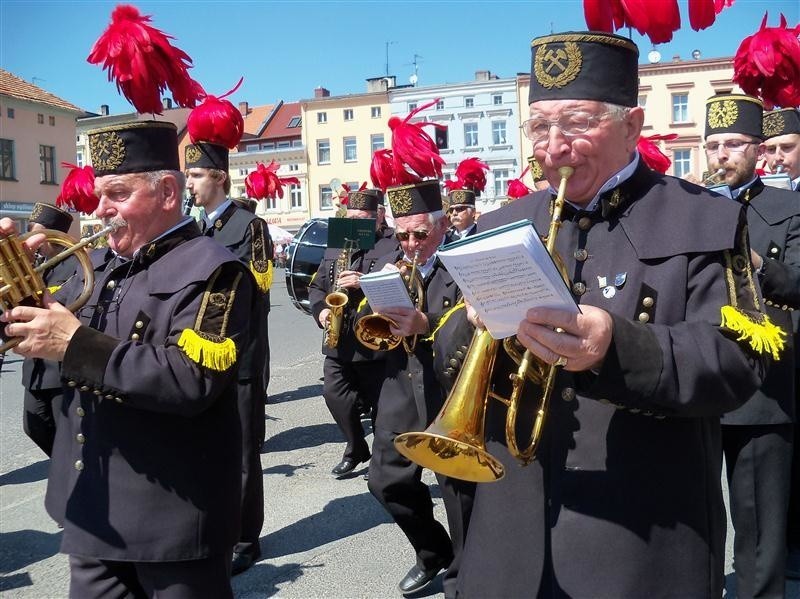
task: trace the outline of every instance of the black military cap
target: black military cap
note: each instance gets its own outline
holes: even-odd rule
[[[566,32],[534,38],[531,43],[532,51],[532,64],[530,82],[529,103],[544,100],[591,100],[632,107],[638,104],[638,47],[630,39],[602,32]]]
[[[706,101],[706,114],[705,137],[720,133],[736,133],[748,135],[763,140],[762,123],[763,105],[761,101],[754,97],[741,94],[715,95]]]
[[[57,230],[66,233],[69,229],[73,220],[73,216],[69,213],[53,205],[41,203],[36,203],[33,208],[29,220],[30,224],[38,223],[49,229]]]
[[[765,113],[763,116],[763,138],[768,139],[774,137],[790,134],[800,134],[800,111],[795,108],[784,108]]]
[[[218,169],[227,173],[229,166],[229,150],[227,147],[217,144],[205,142],[200,142],[187,145],[185,149],[185,168],[199,168]]]
[[[113,174],[137,173],[164,170],[180,170],[177,135],[177,128],[173,123],[160,121],[136,121],[106,127],[88,132],[90,152],[95,175],[97,177]]]
[[[476,193],[470,189],[456,189],[448,192],[448,208],[459,205],[475,206],[476,198]]]
[[[440,187],[438,179],[432,179],[417,183],[388,188],[386,192],[393,216],[398,217],[436,212],[442,210],[442,200]]]
[[[365,189],[352,191],[348,192],[347,208],[356,210],[377,211],[379,205],[383,205],[383,194],[380,189]]]

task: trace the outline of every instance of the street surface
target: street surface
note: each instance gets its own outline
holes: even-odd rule
[[[262,453],[265,493],[265,523],[261,538],[262,560],[243,574],[234,578],[233,586],[237,598],[250,599],[276,596],[291,598],[329,597],[346,598],[401,597],[395,585],[414,563],[414,553],[405,538],[370,493],[362,477],[366,467],[357,468],[353,476],[336,481],[328,472],[340,459],[344,444],[321,396],[322,382],[321,332],[310,318],[293,307],[286,294],[282,270],[278,269],[273,287],[270,335],[272,358],[269,404],[266,411],[267,440]],[[0,595],[10,598],[51,599],[67,597],[69,576],[66,556],[58,553],[60,533],[43,508],[48,463],[43,453],[22,433],[21,359],[11,352],[6,358],[0,378]],[[427,471],[423,479],[432,485],[437,517],[446,524],[444,511],[434,477]],[[415,597],[442,597],[441,577]],[[791,599],[800,599],[800,582],[793,580],[786,595]],[[726,573],[731,581],[731,535],[729,530]]]

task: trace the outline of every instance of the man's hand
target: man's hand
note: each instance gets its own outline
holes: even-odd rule
[[[15,347],[15,352],[25,357],[33,357],[59,361],[63,360],[68,345],[76,330],[81,326],[79,320],[62,305],[55,301],[49,293],[45,293],[43,299],[43,308],[19,306],[5,312],[0,319],[7,324],[4,330],[8,336],[22,338],[21,342]]]
[[[318,318],[320,325],[324,328],[326,327],[331,311],[329,308],[324,308],[320,313]]]
[[[35,234],[26,239],[23,245],[24,245],[30,259],[33,260],[33,257],[36,250],[46,239],[43,234]],[[0,221],[0,237],[7,237],[19,234],[16,224],[11,218],[2,218]]]
[[[604,310],[590,305],[581,305],[582,313],[575,314],[561,310],[542,308],[531,309],[527,312],[525,320],[520,323],[517,334],[518,341],[535,355],[546,363],[553,364],[558,363],[560,358],[566,359],[566,364],[560,361],[566,370],[576,372],[600,368],[604,360],[612,339],[612,321],[610,315]]]
[[[391,333],[401,336],[405,336],[428,333],[429,327],[429,323],[426,315],[417,309],[403,308],[394,308],[383,312],[382,315],[391,319],[395,322],[397,326],[390,326]]]
[[[337,284],[337,288],[341,288],[356,289],[360,288],[360,280],[362,273],[355,271],[346,270],[339,273]]]
[[[754,270],[758,271],[763,265],[763,258],[756,252],[752,248],[750,249],[751,257],[751,262]]]
[[[465,307],[468,321],[474,326],[479,329],[483,330],[485,328],[482,321],[476,311],[466,299],[464,299]]]

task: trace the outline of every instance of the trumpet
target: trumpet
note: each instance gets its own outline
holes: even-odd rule
[[[83,306],[91,295],[94,285],[94,269],[86,248],[99,239],[115,231],[120,225],[111,224],[91,236],[78,241],[73,237],[59,231],[50,229],[29,232],[19,236],[15,235],[0,239],[0,310],[6,310],[24,304],[42,305],[42,299],[46,286],[42,277],[42,273],[74,254],[83,270],[84,284],[80,295],[66,307],[71,312],[75,312]],[[27,256],[23,243],[30,237],[42,233],[47,241],[65,247],[62,251],[34,267]],[[15,337],[0,345],[0,355],[19,344],[21,340]]]
[[[455,383],[439,414],[425,431],[402,433],[393,440],[397,450],[410,460],[435,472],[451,477],[474,482],[491,482],[501,479],[505,473],[502,463],[486,450],[484,431],[486,412],[490,398],[498,400],[507,406],[505,429],[506,442],[509,452],[524,465],[529,464],[534,458],[540,442],[555,381],[558,366],[547,364],[534,357],[529,350],[521,351],[516,340],[510,338],[503,341],[503,348],[518,365],[517,371],[510,374],[512,389],[509,397],[505,398],[492,391],[491,386],[495,362],[500,345],[486,330],[476,330]],[[541,394],[528,445],[521,449],[517,441],[516,424],[518,410],[526,380],[541,386]],[[558,170],[561,178],[545,245],[547,250],[556,262],[564,279],[568,279],[563,262],[555,251],[556,237],[561,225],[561,215],[565,201],[567,181],[574,171],[573,167],[563,167]]]
[[[391,350],[397,347],[402,343],[407,353],[412,354],[416,348],[417,335],[413,335],[410,339],[391,333],[391,326],[398,326],[392,319],[380,314],[370,314],[360,318],[356,323],[354,331],[356,337],[360,343],[369,349],[380,351]],[[415,306],[422,306],[424,302],[424,291],[423,282],[418,270],[418,266],[420,251],[417,250],[412,261],[410,274],[404,277],[407,288]],[[402,259],[395,264],[400,267],[405,265]]]
[[[719,177],[725,173],[725,168],[719,168],[713,173],[707,176],[702,182],[702,186],[712,185],[716,185],[719,181],[718,182]]]

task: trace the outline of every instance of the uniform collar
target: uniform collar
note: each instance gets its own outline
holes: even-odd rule
[[[154,240],[144,245],[134,254],[133,261],[145,267],[154,262],[171,250],[185,242],[201,235],[199,228],[195,220],[190,217],[186,217],[179,224],[165,232]]]
[[[586,207],[578,206],[566,199],[566,204],[572,207],[576,211],[594,212],[606,193],[619,187],[626,181],[631,178],[638,167],[640,162],[639,152],[636,149],[630,162],[606,181]],[[558,192],[551,185],[550,191],[554,198]]]
[[[232,207],[235,207],[233,203],[230,199],[226,199],[223,203],[219,205],[216,209],[209,213],[204,213],[203,217],[206,223],[207,228],[215,227],[219,228],[227,222],[234,210],[228,210]],[[216,222],[222,221],[222,225],[217,226]]]
[[[749,182],[737,188],[731,190],[731,194],[732,198],[737,200],[746,190],[751,189],[751,194],[746,194],[745,203],[756,193],[760,192],[764,185],[756,174]]]

